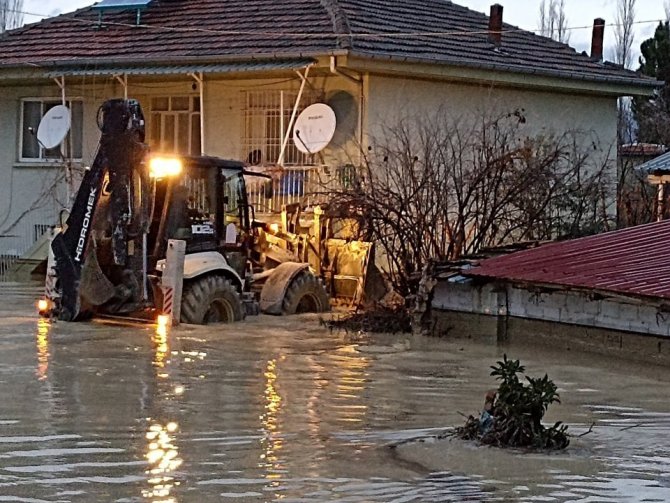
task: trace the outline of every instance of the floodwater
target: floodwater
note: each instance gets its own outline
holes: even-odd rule
[[[633,364],[607,358],[518,347],[498,347],[466,341],[328,332],[314,316],[278,318],[258,317],[233,326],[182,328],[158,334],[154,327],[113,325],[97,322],[76,324],[54,323],[38,319],[31,308],[36,291],[0,285],[0,502],[245,502],[268,501],[300,502],[561,501],[670,501],[670,380],[668,368]],[[486,390],[495,386],[487,368],[505,353],[524,362],[530,375],[547,372],[559,385],[563,403],[550,408],[548,421],[565,420],[574,435],[591,432],[575,439],[565,452],[544,454],[501,450],[434,438],[464,421],[462,415],[479,410]]]

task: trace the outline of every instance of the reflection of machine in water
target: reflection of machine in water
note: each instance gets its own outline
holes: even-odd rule
[[[37,323],[37,333],[36,337],[37,355],[38,364],[37,365],[37,375],[39,380],[46,380],[48,376],[49,359],[50,355],[49,350],[49,334],[51,326],[51,320],[43,318],[40,318]]]
[[[280,452],[283,447],[283,435],[279,427],[279,415],[281,411],[283,400],[277,389],[277,359],[268,360],[264,374],[265,380],[265,412],[260,416],[261,424],[261,429],[264,435],[261,441],[263,448],[260,466],[266,469],[266,473],[265,477],[268,481],[270,487],[275,487],[281,478],[281,474],[285,469],[280,456]]]

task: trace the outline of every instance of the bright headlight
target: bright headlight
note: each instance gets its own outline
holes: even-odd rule
[[[180,158],[173,157],[152,157],[149,162],[149,171],[150,177],[158,179],[180,175],[183,169],[183,164]]]

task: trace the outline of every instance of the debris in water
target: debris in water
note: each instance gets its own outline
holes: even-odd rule
[[[336,329],[348,332],[389,333],[411,333],[412,329],[412,318],[409,310],[402,306],[387,307],[383,306],[377,306],[366,311],[350,313],[327,320],[321,318],[320,323],[331,330]]]
[[[559,421],[550,427],[544,426],[541,421],[550,404],[556,402],[561,403],[556,384],[546,376],[540,378],[524,377],[529,382],[525,384],[518,378],[526,371],[518,360],[510,360],[504,355],[503,361],[498,361],[496,366],[492,366],[491,375],[500,381],[499,389],[489,391],[486,396],[484,408],[479,417],[469,416],[464,426],[456,429],[455,435],[466,440],[478,440],[484,444],[502,447],[527,447],[539,449],[565,449],[569,443],[566,425]]]

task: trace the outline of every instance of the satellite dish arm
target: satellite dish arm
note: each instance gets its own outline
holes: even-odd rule
[[[300,131],[298,130],[295,131],[295,136],[300,142],[303,146],[307,152],[307,153],[311,155],[313,153],[308,146],[303,140],[300,135]]]
[[[311,65],[306,67],[304,76],[298,72],[298,74],[302,81],[293,109],[285,136],[282,130],[283,139],[279,157],[277,163],[279,166],[283,166],[285,154],[289,139],[290,133],[293,127],[297,114],[297,113],[307,80]],[[281,112],[283,115],[283,110]]]

